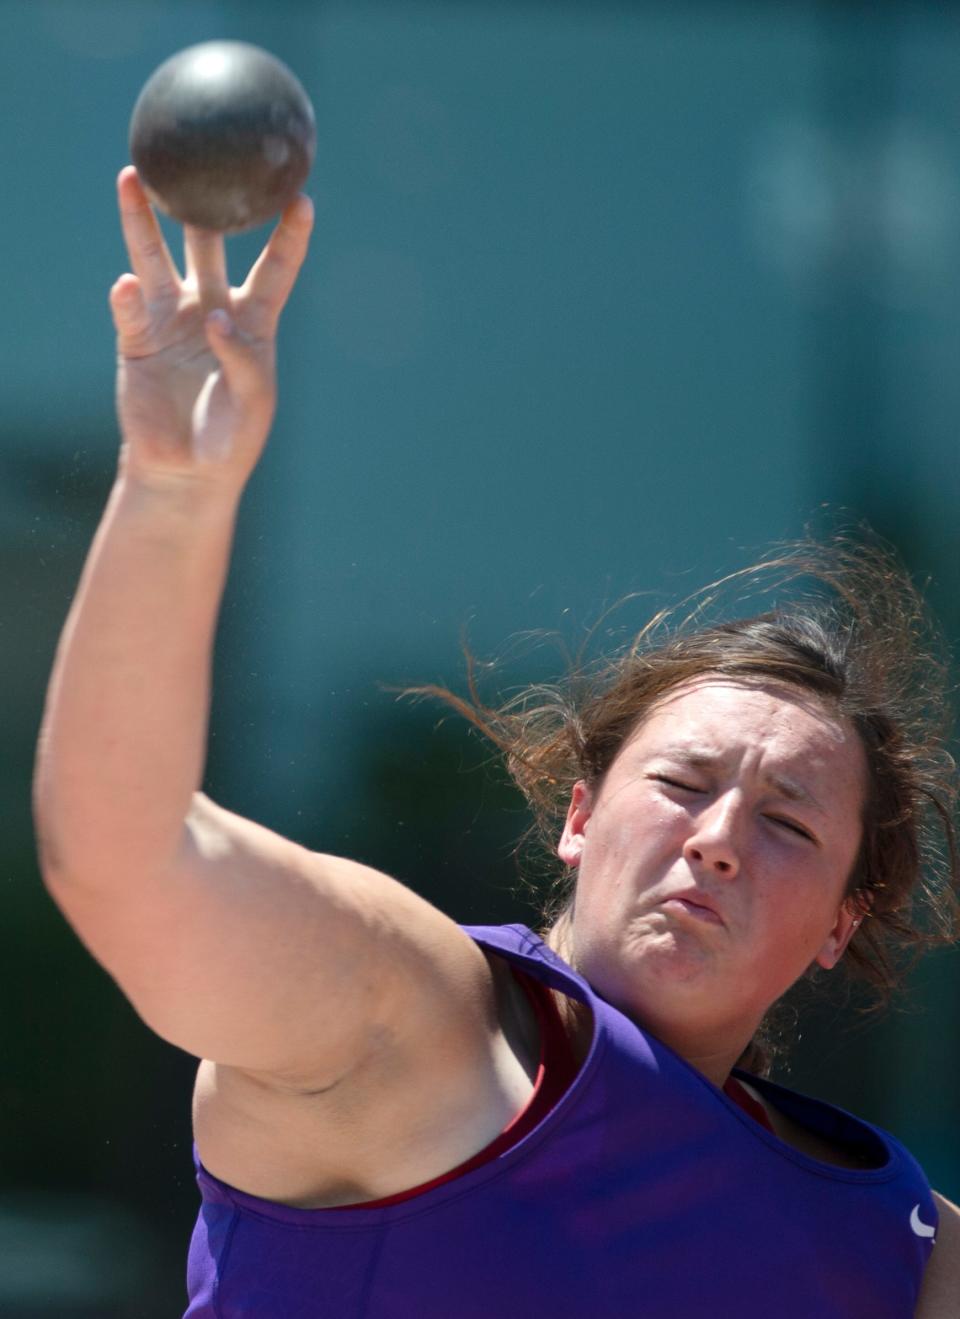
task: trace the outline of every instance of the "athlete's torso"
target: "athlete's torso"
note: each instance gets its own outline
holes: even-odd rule
[[[905,1319],[912,1315],[936,1214],[924,1175],[901,1145],[869,1124],[765,1082],[756,1084],[771,1103],[799,1125],[844,1148],[860,1149],[871,1168],[840,1168],[798,1151],[762,1128],[697,1072],[593,994],[592,990],[522,926],[470,930],[477,942],[587,1006],[595,1021],[591,1050],[573,1084],[546,1117],[513,1148],[468,1173],[400,1204],[378,1209],[297,1210],[242,1194],[198,1170],[204,1202],[190,1252],[190,1318],[383,1319],[415,1314],[420,1319],[484,1319],[543,1311],[555,1319],[633,1315],[674,1317],[778,1314],[778,1319]]]

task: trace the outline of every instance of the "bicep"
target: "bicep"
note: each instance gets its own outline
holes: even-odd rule
[[[915,1319],[960,1319],[960,1208],[934,1192],[939,1214],[939,1223],[935,1245],[925,1273]]]
[[[449,918],[400,884],[377,871],[342,858],[315,854],[198,796],[187,821],[179,855],[166,872],[130,887],[129,893],[84,893],[56,895],[84,942],[122,988],[146,1023],[165,1039],[196,1056],[318,1088],[336,1081],[375,1040],[380,1047],[390,1031],[415,1029],[436,1004],[447,1004],[453,1031],[484,1013],[485,960],[477,947]]]

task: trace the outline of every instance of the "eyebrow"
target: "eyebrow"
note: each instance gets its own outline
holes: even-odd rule
[[[775,773],[764,773],[763,780],[782,796],[791,801],[806,805],[823,815],[828,814],[818,798],[798,781],[782,774]],[[679,744],[660,749],[655,755],[678,760],[694,769],[707,770],[714,769],[723,757],[701,747]]]

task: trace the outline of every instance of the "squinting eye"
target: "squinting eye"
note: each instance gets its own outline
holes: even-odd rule
[[[647,777],[684,791],[698,793],[705,790],[662,774],[652,774]]]
[[[779,817],[768,817],[771,821],[804,838],[811,842],[815,841],[812,835],[804,828],[789,820]]]

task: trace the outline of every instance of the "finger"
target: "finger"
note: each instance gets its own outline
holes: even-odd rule
[[[122,346],[130,344],[143,336],[149,330],[149,315],[144,299],[140,282],[134,274],[124,274],[115,283],[110,291],[109,300],[115,327]]]
[[[121,227],[133,270],[140,282],[144,297],[149,301],[176,293],[179,287],[179,275],[162,234],[159,223],[134,167],[128,166],[121,171],[117,182]]]
[[[199,294],[201,307],[208,310],[229,305],[229,290],[224,236],[218,232],[185,225],[184,236],[187,277],[195,283]]]
[[[207,340],[222,369],[231,393],[249,407],[259,404],[269,405],[269,392],[262,359],[250,337],[239,330],[234,320],[225,309],[219,308],[206,315],[205,326]]]
[[[250,309],[251,326],[256,333],[272,332],[293,288],[307,252],[314,219],[314,205],[306,195],[301,195],[284,212],[279,223],[245,281],[241,293]]]

